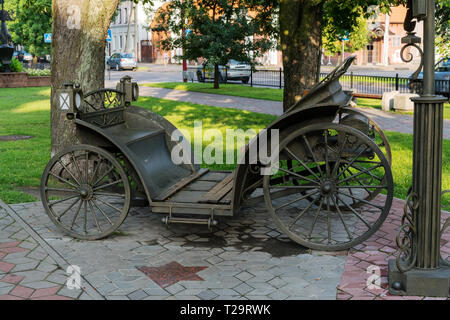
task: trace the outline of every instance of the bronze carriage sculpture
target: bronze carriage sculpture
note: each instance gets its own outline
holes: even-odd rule
[[[339,79],[347,70],[354,58],[349,58],[313,88],[297,103],[270,125],[266,129],[278,129],[279,137],[278,169],[266,175],[261,174],[262,163],[257,159],[252,164],[244,161],[233,172],[211,171],[189,163],[174,164],[170,153],[179,143],[170,137],[176,128],[164,118],[153,112],[130,104],[138,99],[139,87],[126,77],[121,80],[116,90],[106,89],[83,95],[75,85],[67,84],[59,93],[60,107],[77,126],[83,144],[70,147],[60,152],[51,159],[44,172],[41,183],[41,196],[43,204],[51,220],[66,233],[80,239],[93,240],[108,236],[120,226],[126,217],[134,199],[145,198],[154,213],[166,214],[162,222],[204,224],[212,227],[217,223],[215,217],[236,215],[240,207],[264,203],[280,230],[294,241],[309,248],[323,250],[343,250],[360,243],[370,237],[381,225],[389,213],[393,196],[393,180],[390,167],[391,153],[386,136],[375,123],[350,105],[352,94],[342,90]],[[249,157],[250,144],[258,142],[259,135],[245,146],[244,157]]]

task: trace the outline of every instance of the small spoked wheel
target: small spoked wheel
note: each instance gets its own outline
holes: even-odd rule
[[[381,128],[377,123],[362,112],[354,108],[346,107],[340,109],[339,114],[339,121],[346,115],[355,115],[363,117],[368,119],[369,131],[367,135],[375,142],[385,155],[390,165],[392,165],[392,155],[391,151],[390,144],[387,137]]]
[[[374,141],[361,132],[348,126],[332,123],[318,123],[296,130],[280,142],[278,168],[272,169],[272,175],[266,175],[263,180],[264,198],[268,209],[279,228],[292,240],[311,249],[332,251],[345,250],[364,241],[377,231],[389,213],[393,197],[393,179],[389,163],[384,154]]]
[[[47,213],[52,221],[64,232],[76,238],[86,240],[94,240],[103,238],[111,234],[122,224],[128,213],[130,206],[130,185],[127,175],[118,161],[108,152],[100,148],[88,145],[77,145],[63,150],[52,158],[43,173],[40,189],[42,202]]]

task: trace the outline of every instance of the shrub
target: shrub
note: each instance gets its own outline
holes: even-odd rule
[[[49,69],[25,69],[25,73],[26,71],[28,75],[32,77],[43,76],[50,76],[51,74],[51,70]]]
[[[12,58],[11,63],[9,66],[9,68],[11,71],[12,72],[22,72],[23,70],[23,64],[15,58]],[[3,66],[0,62],[0,71],[3,67]]]

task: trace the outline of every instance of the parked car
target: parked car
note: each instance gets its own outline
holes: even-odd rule
[[[242,81],[245,85],[249,82],[251,74],[251,67],[248,63],[241,62],[234,60],[230,60],[226,66],[219,65],[219,82],[226,82],[229,80]],[[198,67],[197,74],[197,79],[199,82],[203,82],[207,79],[214,79],[214,66],[207,62]]]
[[[136,59],[133,53],[113,53],[107,62],[107,65],[110,70],[114,69],[118,71],[127,69],[135,71],[137,68],[137,64]]]
[[[435,66],[435,88],[436,94],[444,95],[450,99],[450,57],[446,57],[438,61],[438,62]],[[416,91],[421,93],[422,88],[423,76],[423,72],[420,72],[417,79],[414,84],[412,83],[413,87],[415,84],[417,88]]]
[[[33,56],[29,53],[25,51],[21,50],[22,51],[18,51],[14,52],[13,57],[17,59],[21,62],[31,62],[33,60]]]

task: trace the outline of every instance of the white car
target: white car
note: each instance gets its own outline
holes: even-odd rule
[[[251,75],[251,67],[248,63],[241,62],[234,60],[230,60],[226,66],[219,65],[219,82],[226,82],[229,80],[242,81],[242,83],[246,84],[249,82]],[[200,82],[205,82],[206,79],[214,79],[214,66],[205,62],[203,65],[198,68],[197,73],[197,80]]]

